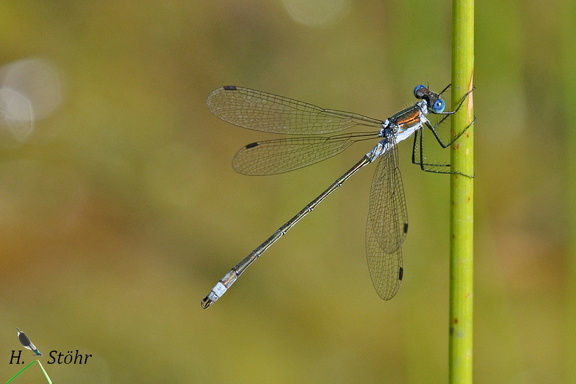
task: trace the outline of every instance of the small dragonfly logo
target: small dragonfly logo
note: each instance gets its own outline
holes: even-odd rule
[[[30,340],[19,328],[16,328],[18,332],[18,338],[20,342],[25,348],[30,350],[34,352],[36,356],[42,356],[42,354]]]

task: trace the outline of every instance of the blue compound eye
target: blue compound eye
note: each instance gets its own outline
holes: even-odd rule
[[[440,113],[444,111],[445,107],[445,103],[443,99],[439,98],[434,102],[434,103],[431,108],[433,113]]]
[[[422,85],[417,85],[414,90],[414,96],[419,99],[422,99],[425,94],[426,94],[428,90],[426,86]]]

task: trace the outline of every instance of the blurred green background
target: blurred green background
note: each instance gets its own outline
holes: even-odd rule
[[[24,366],[9,364],[12,351],[19,349],[15,327],[21,328],[45,355],[41,360],[54,382],[63,383],[444,383],[447,377],[448,317],[448,176],[425,174],[410,163],[410,145],[405,142],[400,151],[411,229],[404,246],[405,280],[393,301],[381,302],[372,287],[364,258],[364,232],[373,167],[359,173],[279,242],[215,306],[203,311],[199,303],[221,276],[353,164],[374,144],[356,147],[335,158],[303,170],[277,176],[249,177],[236,174],[229,165],[236,150],[249,142],[273,136],[236,128],[212,116],[204,103],[209,92],[222,85],[241,85],[382,119],[413,103],[412,88],[420,82],[441,90],[450,80],[450,2],[330,0],[175,1],[72,1],[4,0],[0,5],[0,82],[4,90],[0,113],[0,382],[4,382]],[[567,158],[571,107],[562,91],[570,49],[564,43],[575,15],[560,2],[508,1],[477,3],[476,28],[476,169],[475,378],[477,383],[522,383],[573,382],[566,376],[569,363],[567,308],[569,256]],[[87,365],[48,365],[50,351],[78,351],[94,355]],[[36,365],[19,382],[41,378]],[[24,361],[31,361],[31,351],[23,351]]]

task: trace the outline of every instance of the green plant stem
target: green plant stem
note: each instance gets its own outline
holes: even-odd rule
[[[15,375],[6,382],[6,384],[9,384],[34,364],[37,363],[40,367],[46,379],[49,384],[52,384],[52,382],[46,371],[40,361],[36,360],[33,360]]]
[[[455,173],[451,177],[451,248],[450,257],[449,362],[449,384],[472,384],[473,349],[473,179]],[[473,86],[474,60],[474,0],[453,0],[452,83],[452,105],[456,106]],[[474,175],[473,158],[473,140],[474,126],[470,126],[466,132],[453,144],[451,151],[451,160],[453,169],[468,175]],[[473,93],[471,93],[460,110],[452,120],[452,133],[453,137],[474,122],[473,105]]]
[[[34,360],[31,362],[22,369],[6,382],[6,384],[8,384],[10,383],[31,366],[37,362],[37,360]]]

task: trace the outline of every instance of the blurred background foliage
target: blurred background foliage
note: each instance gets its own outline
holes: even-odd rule
[[[211,90],[231,83],[276,93],[327,107],[351,111],[382,119],[413,103],[412,88],[420,82],[441,90],[450,80],[450,3],[408,0],[161,1],[5,0],[0,4],[0,234],[0,380],[7,381],[19,368],[8,363],[13,349],[19,349],[15,327],[21,328],[44,354],[43,363],[55,383],[212,383],[230,381],[241,383],[444,383],[447,377],[448,287],[448,177],[424,173],[410,164],[410,144],[400,149],[411,231],[404,246],[405,280],[399,293],[391,302],[382,302],[373,291],[364,259],[364,237],[371,169],[359,173],[264,256],[222,300],[205,312],[198,303],[225,272],[352,165],[374,144],[359,146],[319,165],[279,176],[247,177],[235,174],[229,164],[236,150],[246,143],[271,136],[230,126],[211,115],[204,101]],[[573,18],[560,1],[508,0],[477,3],[476,34],[476,208],[475,377],[478,383],[574,382],[568,380],[567,305],[569,255],[567,157],[570,105],[563,102],[563,81],[570,45],[561,43],[572,32]],[[50,351],[76,351],[94,355],[87,365],[47,365]]]

